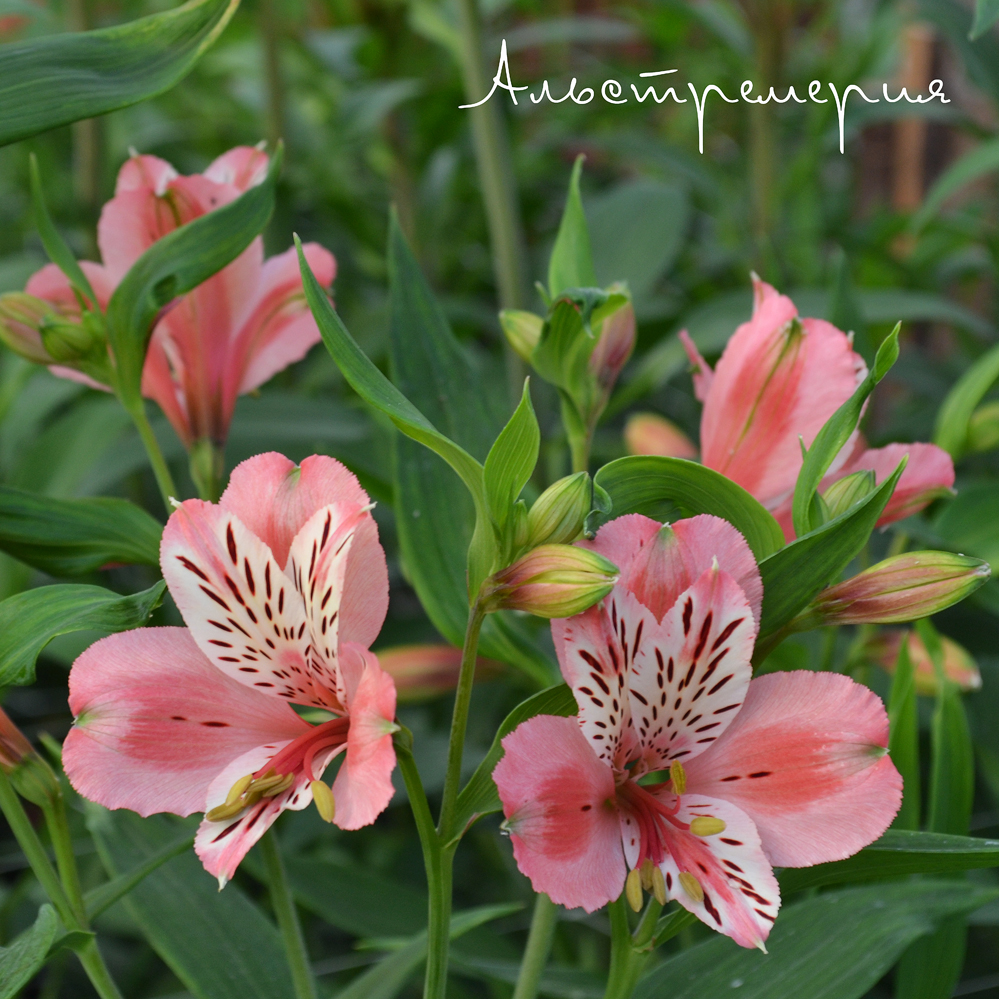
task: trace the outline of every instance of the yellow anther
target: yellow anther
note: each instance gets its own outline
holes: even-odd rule
[[[702,902],[704,898],[704,892],[697,878],[688,872],[680,872],[679,877],[680,883],[684,890],[690,898],[697,902]]]
[[[654,867],[652,873],[652,892],[657,902],[661,905],[665,905],[667,900],[665,881],[662,871],[659,867]]]
[[[248,774],[235,782],[231,788],[226,798],[225,805],[230,806],[240,799],[253,781],[253,774]]]
[[[690,825],[690,832],[697,836],[704,837],[715,835],[721,833],[726,829],[726,823],[722,820],[718,818],[707,816],[699,816],[691,820]]]
[[[672,783],[673,791],[680,796],[686,792],[686,776],[682,763],[675,759],[670,765],[670,778]]]
[[[310,787],[317,810],[324,822],[333,823],[335,815],[335,800],[332,791],[328,785],[320,781],[312,781]]]
[[[644,891],[649,892],[652,890],[653,878],[653,871],[656,869],[649,858],[645,858],[639,867],[639,871],[642,887]]]
[[[635,912],[641,911],[643,899],[641,877],[638,869],[632,869],[629,873],[626,879],[625,892],[628,903]]]
[[[273,797],[287,790],[294,782],[294,774],[287,774],[281,776],[277,782],[271,784],[261,792],[263,797]]]
[[[224,821],[236,816],[259,801],[261,797],[260,793],[252,788],[245,797],[228,804],[222,804],[208,811],[205,816],[209,821]]]

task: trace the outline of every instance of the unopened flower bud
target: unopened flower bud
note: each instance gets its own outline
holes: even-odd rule
[[[499,317],[502,329],[514,351],[524,360],[530,364],[534,350],[539,342],[543,326],[543,319],[528,311],[507,309],[500,312]]]
[[[461,661],[461,650],[449,645],[428,643],[399,646],[378,650],[378,660],[383,670],[394,680],[399,702],[408,702],[425,700],[455,689],[458,681]],[[498,676],[503,672],[504,666],[497,661],[479,657],[476,662],[476,681],[484,681]]]
[[[974,412],[969,421],[967,435],[967,451],[972,452],[984,452],[992,450],[999,446],[999,401],[991,401],[981,406]]]
[[[0,767],[10,780],[13,787],[20,796],[33,803],[42,806],[54,800],[61,792],[56,775],[2,709],[0,709]]]
[[[592,484],[588,473],[580,472],[561,479],[546,489],[530,509],[527,520],[527,546],[534,547],[543,544],[569,544],[579,538],[583,531],[585,520],[590,511],[592,503]]]
[[[931,657],[918,632],[898,629],[884,632],[867,641],[864,650],[866,655],[890,674],[894,674],[903,640],[913,667],[916,693],[927,696],[935,696],[938,691],[937,674]],[[943,667],[946,678],[965,691],[978,690],[982,684],[980,671],[975,661],[965,648],[948,637],[940,635],[940,641],[943,653]]]
[[[660,416],[650,413],[639,413],[630,417],[625,427],[624,434],[625,446],[631,455],[651,455],[692,459],[697,457],[697,448],[686,434],[670,421]]]
[[[843,477],[832,484],[821,496],[826,504],[828,518],[833,519],[845,512],[863,499],[876,488],[876,478],[874,472],[869,470],[862,470]]]
[[[609,392],[624,365],[631,355],[635,344],[635,314],[629,297],[614,311],[604,317],[601,323],[597,342],[590,356],[589,368],[599,385]],[[612,297],[611,302],[615,301],[622,292],[627,293],[623,287],[615,285],[607,289]]]
[[[40,331],[43,323],[60,320],[59,314],[46,302],[24,293],[14,292],[0,296],[0,341],[13,351],[33,363],[50,364],[54,359],[47,351]]]
[[[69,364],[83,359],[93,354],[102,341],[100,330],[90,314],[85,313],[81,322],[57,316],[44,318],[39,328],[41,339],[45,349],[50,358],[58,363]]]
[[[920,551],[886,559],[852,578],[823,590],[792,624],[793,630],[805,630],[819,626],[876,623],[900,623],[918,619],[937,613],[966,597],[988,579],[991,570],[988,563],[959,554],[935,551]]]
[[[483,590],[484,605],[489,612],[504,609],[525,611],[546,618],[566,618],[582,612],[607,595],[618,578],[618,569],[600,554],[570,545],[548,544],[537,547],[485,582]]]

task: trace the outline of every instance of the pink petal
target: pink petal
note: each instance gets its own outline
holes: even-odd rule
[[[68,778],[79,793],[110,808],[129,808],[143,815],[166,811],[184,815],[204,809],[208,785],[233,759],[266,741],[294,739],[309,728],[288,706],[225,677],[200,651],[186,628],[145,628],[109,636],[95,643],[76,660],[70,674],[70,707],[77,719],[64,744],[63,760]]]
[[[650,627],[634,645],[633,663],[629,679],[632,723],[636,728],[647,770],[665,769],[672,760],[688,761],[704,753],[734,721],[746,696],[752,674],[751,660],[757,627],[745,595],[730,575],[715,568],[709,568],[676,602],[658,626]]]
[[[703,403],[707,400],[714,377],[714,372],[700,354],[696,346],[685,329],[679,332],[679,338],[693,369],[692,379],[696,398]]]
[[[345,651],[345,659],[356,658],[363,663],[360,679],[350,697],[350,725],[346,752],[343,763],[333,784],[333,792],[336,806],[335,821],[340,828],[354,830],[369,824],[387,807],[394,793],[391,776],[396,760],[392,740],[396,703],[396,690],[391,677],[381,669],[374,654],[357,646],[350,646]]]
[[[154,333],[148,348],[143,368],[141,388],[144,396],[156,401],[180,438],[188,448],[195,440],[188,414],[182,371],[176,353],[165,332]]]
[[[300,810],[312,801],[309,779],[300,773],[294,784],[282,793],[270,798],[265,798],[236,818],[215,822],[204,818],[195,839],[195,850],[207,871],[219,880],[220,890],[230,880],[242,859],[285,809]],[[224,802],[231,787],[239,778],[262,769],[285,743],[272,742],[266,745],[255,747],[231,763],[211,784],[203,807],[206,812]]]
[[[552,621],[552,635],[563,676],[572,689],[579,708],[578,724],[596,757],[615,769],[622,769],[631,757],[635,744],[635,734],[631,722],[631,707],[626,684],[631,657],[642,641],[642,635],[658,627],[654,618],[627,590],[615,587],[610,596],[599,604],[576,616]]]
[[[509,825],[514,853],[519,869],[529,877],[536,892],[546,892],[556,903],[592,912],[621,895],[626,874],[619,823],[614,802],[614,779],[611,769],[596,758],[574,719],[539,715],[527,721],[503,739],[504,756],[492,772]]]
[[[688,793],[701,793],[728,800],[744,810],[758,827],[767,857],[774,865],[796,867],[844,859],[875,840],[889,826],[901,803],[902,779],[885,753],[888,742],[888,719],[881,700],[868,689],[840,674],[797,671],[764,675],[753,680],[742,709],[722,737],[708,751],[686,765]]]
[[[261,149],[248,146],[238,146],[221,155],[204,171],[203,175],[214,182],[232,186],[242,192],[262,182],[266,176],[269,164],[269,156]]]
[[[306,458],[299,467],[282,455],[271,452],[248,459],[234,469],[219,505],[234,513],[269,546],[279,564],[286,565],[292,540],[310,518],[321,508],[340,502],[369,506],[370,500],[353,474],[335,459],[319,455]],[[378,540],[377,528],[373,520],[365,521],[354,540],[346,575],[340,620],[340,640],[370,646],[380,631],[388,606],[388,578],[384,552]]]
[[[266,261],[256,278],[256,286],[252,290],[252,305],[238,329],[233,331],[229,362],[224,373],[222,388],[223,406],[230,416],[237,397],[261,385],[290,364],[300,360],[321,336],[305,300],[296,249],[291,249]],[[321,285],[327,287],[332,283],[336,269],[335,258],[319,244],[310,243],[303,247],[306,258]]]
[[[760,282],[756,290],[757,304],[752,320],[738,327],[717,365],[702,417],[701,437],[702,459],[706,465],[732,478],[769,507],[777,506],[793,488],[801,462],[799,435],[807,447],[830,415],[851,395],[864,372],[862,360],[853,352],[849,338],[830,324],[816,319],[801,320],[802,331],[794,333],[789,324],[797,316],[793,302]]]
[[[344,595],[344,583],[353,544],[363,523],[371,519],[365,508],[357,504],[339,502],[323,508],[316,512],[296,535],[290,550],[287,571],[303,604],[309,631],[309,661],[314,677],[328,689],[335,690],[341,704],[347,704],[346,694],[340,682],[338,663],[341,602]]]
[[[165,193],[169,184],[179,176],[173,166],[163,159],[150,155],[133,155],[122,165],[117,178],[115,192],[116,196],[127,191],[147,190],[160,197]]]
[[[188,500],[171,515],[161,541],[161,567],[174,600],[199,647],[224,673],[257,690],[298,703],[337,707],[335,692],[311,671],[308,661],[310,638],[301,598],[268,549],[236,516],[217,506],[197,500]]]
[[[728,936],[742,947],[760,947],[767,937],[780,908],[780,891],[752,820],[741,810],[728,802],[688,792],[682,797],[677,819],[687,823],[700,815],[722,819],[727,827],[719,834],[702,838],[666,824],[669,854],[661,866],[669,895],[708,926]],[[682,870],[696,877],[704,893],[703,901],[697,901],[686,892],[678,880]]]
[[[79,303],[67,278],[55,264],[49,263],[30,277],[25,288],[26,293],[49,302],[65,315],[76,317],[80,315]],[[80,261],[80,266],[90,283],[98,299],[98,305],[104,310],[116,286],[106,268],[99,264],[88,261]]]
[[[888,479],[906,454],[909,459],[892,496],[878,521],[878,526],[883,526],[918,512],[935,499],[947,494],[953,487],[955,479],[953,460],[948,453],[935,445],[927,443],[894,443],[882,448],[865,450],[850,461],[840,474],[844,475],[861,470],[873,470],[878,484]]]

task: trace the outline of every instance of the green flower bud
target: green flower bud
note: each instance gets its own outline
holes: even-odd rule
[[[968,424],[967,446],[968,452],[986,452],[999,447],[999,401],[993,401],[980,406],[973,414]]]
[[[598,553],[570,545],[548,544],[533,549],[510,566],[486,580],[482,590],[485,609],[490,612],[504,609],[525,611],[546,618],[570,617],[587,609],[610,592],[619,575],[618,568]]]
[[[60,795],[61,791],[55,774],[6,714],[0,708],[0,767],[10,780],[16,792],[25,799],[40,806],[46,805]]]
[[[592,506],[592,485],[588,473],[580,472],[561,479],[545,490],[529,511],[527,522],[527,546],[534,547],[544,544],[570,544],[581,536],[586,518]]]
[[[832,484],[822,495],[828,514],[828,519],[833,519],[845,512],[863,499],[876,488],[876,478],[874,472],[869,470],[862,470],[843,477]]]
[[[84,313],[83,321],[79,322],[58,316],[45,318],[39,328],[41,339],[47,353],[52,360],[65,364],[71,364],[91,356],[103,343],[102,333],[97,324],[89,313]]]
[[[50,364],[54,359],[47,351],[40,332],[42,325],[49,321],[59,321],[59,314],[47,302],[24,293],[14,292],[0,296],[0,340],[10,349],[31,362],[39,364]]]
[[[540,339],[543,325],[542,318],[532,313],[526,311],[506,309],[500,312],[499,317],[502,329],[514,351],[527,363],[531,362],[533,352]]]

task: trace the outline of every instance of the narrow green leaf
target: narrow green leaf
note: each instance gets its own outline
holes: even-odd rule
[[[503,531],[513,505],[534,471],[540,448],[540,431],[530,398],[529,384],[530,380],[526,378],[521,400],[506,426],[500,433],[489,452],[484,465],[485,486],[488,503],[494,522]]]
[[[36,156],[32,152],[29,162],[30,185],[35,222],[44,248],[50,260],[61,270],[75,290],[89,302],[89,306],[92,310],[98,308],[98,301],[90,283],[71,250],[58,231],[47,207]],[[0,128],[2,128],[2,117],[0,117]],[[0,56],[0,65],[4,64]]]
[[[409,979],[425,960],[427,948],[426,931],[422,931],[403,947],[392,952],[373,967],[356,978],[344,989],[337,992],[336,999],[392,999],[401,992]],[[522,907],[519,903],[485,906],[456,913],[451,918],[450,938],[454,940],[484,923],[514,913]]]
[[[24,685],[34,682],[36,660],[46,645],[57,636],[89,629],[117,632],[141,626],[160,603],[166,584],[160,581],[147,590],[131,595],[123,596],[101,587],[81,584],[59,584],[35,588],[13,595],[0,603],[0,686]]]
[[[934,433],[934,443],[950,453],[955,460],[963,456],[967,450],[969,423],[979,403],[999,377],[999,346],[995,346],[980,357],[969,367],[948,392],[938,412]]]
[[[593,264],[588,229],[579,188],[580,177],[585,156],[579,155],[575,161],[570,180],[566,204],[550,260],[548,273],[549,295],[553,300],[569,288],[595,287],[597,282]]]
[[[969,36],[972,41],[976,40],[988,31],[999,19],[999,0],[976,0],[974,21]]]
[[[784,535],[773,516],[749,493],[721,474],[700,464],[682,459],[657,456],[629,456],[610,462],[598,471],[593,481],[611,497],[613,507],[604,520],[632,513],[640,513],[658,520],[709,513],[727,520],[742,533],[758,561],[771,557],[784,546]]]
[[[885,832],[880,839],[846,860],[818,865],[809,868],[785,869],[778,875],[784,895],[809,888],[837,884],[886,880],[918,874],[944,875],[969,870],[999,867],[999,840],[892,828]]]
[[[140,381],[149,339],[161,310],[173,300],[189,292],[234,260],[262,231],[273,213],[275,189],[283,157],[283,147],[279,144],[271,157],[268,173],[263,182],[247,190],[231,202],[179,227],[155,242],[138,258],[112,294],[106,313],[109,337],[117,369],[117,387],[125,406],[141,403]]]
[[[162,526],[141,508],[125,500],[110,498],[57,499],[7,487],[0,487],[0,549],[33,567],[53,575],[76,575],[93,571],[111,563],[158,566]]]
[[[908,651],[908,642],[903,640],[900,645],[888,706],[890,726],[889,751],[892,761],[903,778],[903,799],[901,807],[892,824],[895,829],[917,830],[920,825],[921,809],[920,805],[919,732],[914,669]]]
[[[55,911],[50,904],[42,904],[34,924],[11,942],[9,946],[0,949],[0,999],[14,999],[43,966],[47,959],[51,948],[61,930],[61,924]]]
[[[949,197],[968,184],[987,174],[999,169],[999,138],[982,143],[966,153],[948,167],[935,182],[925,197],[922,204],[910,221],[910,229],[914,232],[919,232],[940,210]],[[999,16],[999,0],[994,0],[997,16]]]
[[[2,46],[0,58],[0,146],[78,120],[94,117],[141,101],[166,91],[184,77],[227,25],[238,5],[238,0],[193,0],[174,9],[115,27],[81,33],[51,35]]]
[[[905,458],[893,474],[856,506],[808,534],[804,535],[759,563],[764,585],[764,599],[760,636],[765,637],[787,624],[820,590],[834,582],[867,542],[901,475],[906,463]]]
[[[196,999],[294,999],[295,994],[278,930],[237,884],[229,884],[220,892],[216,880],[205,871],[193,851],[183,852],[146,877],[121,902],[136,921],[151,946]],[[144,819],[126,810],[111,812],[89,805],[89,823],[102,862],[112,878],[138,868],[159,854],[185,830],[192,825],[159,815]]]
[[[800,537],[817,527],[820,523],[813,514],[812,506],[814,497],[825,474],[856,428],[862,414],[866,400],[897,360],[900,324],[897,324],[878,349],[874,365],[849,400],[842,404],[820,430],[806,453],[795,487],[792,515],[796,535]]]
[[[967,942],[967,921],[965,916],[959,915],[943,920],[936,931],[912,944],[901,957],[895,976],[895,999],[950,999],[959,980],[963,968]]]
[[[717,935],[662,962],[638,982],[633,999],[732,999],[773,999],[777,996],[798,999],[859,999],[888,971],[908,944],[934,930],[945,917],[971,911],[999,896],[999,891],[960,883],[927,881],[882,885],[829,892],[787,907],[780,915],[767,941],[768,955],[732,946],[729,940]]]
[[[566,716],[574,715],[579,710],[570,688],[563,683],[543,690],[524,701],[510,712],[499,727],[488,752],[458,796],[453,829],[447,831],[445,835],[461,836],[469,825],[483,815],[500,810],[502,806],[492,778],[493,770],[503,755],[502,739],[524,721],[539,714]]]

